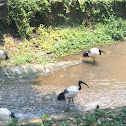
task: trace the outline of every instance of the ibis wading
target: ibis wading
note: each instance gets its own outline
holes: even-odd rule
[[[90,57],[94,60],[92,61],[95,62],[95,57],[96,57],[102,54],[103,52],[106,56],[106,53],[104,51],[97,48],[92,48],[88,50],[83,53],[83,57]]]
[[[68,102],[68,107],[70,104],[71,99],[74,105],[73,99],[78,93],[81,89],[81,84],[83,84],[87,86],[89,89],[89,86],[84,82],[80,80],[78,83],[79,87],[75,86],[70,86],[70,87],[66,89],[58,95],[57,99],[60,100],[66,100],[67,98]]]

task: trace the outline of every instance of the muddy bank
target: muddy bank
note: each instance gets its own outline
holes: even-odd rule
[[[51,63],[47,65],[43,66],[45,65],[37,64],[33,64],[22,66],[24,65],[20,66],[10,66],[0,67],[0,83],[8,82],[13,81],[19,81],[17,82],[24,81],[28,81],[26,82],[30,81],[37,76],[42,75],[46,75],[50,73],[51,72],[55,71],[59,69],[61,69],[74,65],[80,64],[83,61],[79,60],[75,60],[73,61],[67,61],[55,63]]]

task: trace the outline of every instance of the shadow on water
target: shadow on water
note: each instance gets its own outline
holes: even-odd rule
[[[82,60],[82,64],[83,63],[94,66],[98,66],[98,62],[97,61],[95,62],[90,61],[86,60]]]

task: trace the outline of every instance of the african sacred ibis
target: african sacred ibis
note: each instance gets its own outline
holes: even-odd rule
[[[105,52],[97,48],[92,48],[88,50],[83,53],[83,57],[92,57],[93,61],[94,63],[95,61],[95,57],[101,55],[102,53],[107,54]]]
[[[13,112],[11,112],[6,108],[0,108],[0,121],[12,121],[12,118],[15,118],[15,116]]]
[[[63,91],[65,92],[61,92],[58,96],[57,99],[60,100],[66,100],[67,98],[68,102],[68,107],[70,105],[70,101],[71,99],[74,105],[73,99],[78,93],[81,89],[81,84],[85,84],[89,89],[89,86],[84,82],[80,80],[78,83],[79,87],[75,86],[71,86],[68,88]]]
[[[2,50],[0,50],[0,61],[4,60],[8,60],[9,58],[7,54]]]

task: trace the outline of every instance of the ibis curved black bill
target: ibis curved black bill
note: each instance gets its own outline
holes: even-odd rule
[[[84,83],[82,84],[84,84],[89,88],[88,84]]]
[[[102,50],[100,51],[106,55],[106,53]]]
[[[88,87],[89,88],[88,84],[84,83],[86,82],[80,81],[79,80],[79,85],[82,83]]]

